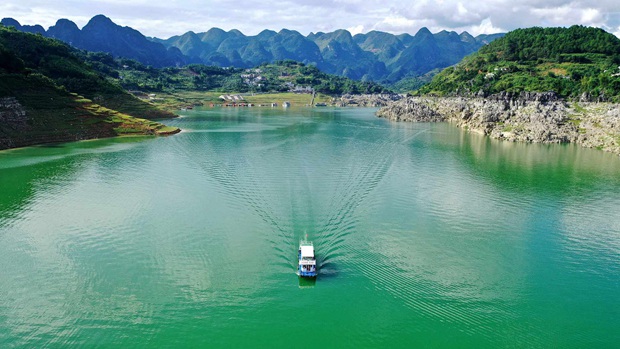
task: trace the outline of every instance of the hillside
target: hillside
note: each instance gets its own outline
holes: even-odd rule
[[[464,129],[502,140],[541,143],[572,143],[620,154],[620,85],[620,40],[613,35],[596,28],[574,26],[569,28],[533,28],[516,30],[484,47],[455,66],[446,69],[434,77],[430,83],[416,91],[417,96],[408,97],[379,110],[377,115],[391,120],[419,122],[448,121]]]
[[[115,136],[125,134],[151,134],[175,132],[179,130],[158,123],[133,117],[127,114],[149,117],[162,117],[171,115],[141,101],[123,91],[120,86],[114,85],[89,68],[72,53],[73,49],[58,41],[0,26],[0,149],[45,143]],[[116,110],[112,106],[120,106]]]
[[[269,62],[286,59],[314,65],[326,73],[335,74],[357,80],[370,80],[385,83],[394,83],[408,77],[417,77],[438,68],[444,68],[455,63],[501,35],[482,35],[475,38],[465,32],[461,34],[443,31],[434,35],[424,27],[414,36],[407,34],[397,35],[376,31],[353,36],[346,30],[338,30],[328,33],[311,33],[306,37],[295,31],[283,29],[279,32],[266,30],[255,36],[246,36],[236,30],[226,32],[216,27],[204,33],[195,33],[191,32],[165,40],[152,39],[170,48],[175,47],[193,60],[199,60],[204,64],[220,66],[231,66],[247,68]]]
[[[259,65],[285,60],[291,60],[318,67],[321,71],[358,80],[375,81],[391,85],[404,79],[414,79],[435,70],[455,64],[463,58],[501,35],[482,35],[474,37],[465,32],[460,34],[445,31],[433,34],[424,27],[414,36],[407,34],[396,35],[375,31],[353,36],[347,30],[339,30],[329,33],[311,33],[305,36],[296,31],[283,29],[278,32],[266,30],[254,36],[247,36],[237,30],[225,31],[216,27],[201,33],[190,32],[167,39],[147,38],[132,28],[119,26],[103,15],[99,15],[92,18],[88,24],[81,29],[74,23],[66,19],[61,19],[46,31],[39,25],[23,25],[11,18],[2,19],[2,23],[22,31],[32,32],[59,39],[75,47],[91,51],[112,53],[115,57],[134,59],[147,66],[160,67],[179,67],[194,63],[220,67],[251,68]]]
[[[224,68],[194,64],[179,68],[153,68],[132,60],[114,58],[112,55],[104,53],[80,52],[81,58],[93,68],[113,82],[128,90],[147,92],[204,91],[237,93],[254,92],[258,93],[275,92],[307,92],[309,88],[326,95],[390,93],[386,88],[376,83],[359,81],[324,73],[314,66],[289,60],[279,61],[247,69],[235,68]]]
[[[457,65],[446,69],[434,77],[430,83],[419,90],[419,94],[452,95],[488,95],[503,92],[540,91],[554,91],[561,97],[570,99],[620,101],[620,39],[602,29],[579,26],[573,26],[569,28],[532,28],[515,30],[481,48],[478,52],[467,57]]]
[[[162,45],[149,40],[139,32],[129,27],[118,26],[107,17],[97,14],[80,30],[75,23],[66,19],[59,19],[55,25],[45,30],[39,25],[22,25],[13,18],[5,18],[0,22],[6,26],[11,26],[20,31],[41,34],[47,37],[57,39],[69,44],[74,47],[85,50],[99,52],[107,52],[117,56],[138,60],[144,64],[158,67],[184,65],[192,62],[176,48],[168,49]]]

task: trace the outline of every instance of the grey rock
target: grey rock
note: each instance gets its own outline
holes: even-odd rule
[[[620,105],[601,102],[581,102],[590,96],[582,96],[579,102],[568,103],[552,92],[523,92],[518,94],[503,92],[485,98],[473,97],[410,97],[394,102],[378,110],[376,116],[395,121],[428,122],[448,121],[460,127],[498,139],[513,141],[537,143],[575,143],[586,147],[603,149],[620,155]]]
[[[341,98],[335,102],[336,105],[342,107],[350,106],[369,107],[382,107],[386,106],[395,101],[402,99],[402,96],[397,94],[362,94],[356,95],[346,94],[341,96]]]
[[[3,127],[7,127],[11,129],[22,129],[27,127],[27,115],[25,110],[23,107],[15,97],[4,97],[0,99],[0,123]]]

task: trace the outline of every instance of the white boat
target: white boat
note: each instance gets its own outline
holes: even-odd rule
[[[290,105],[290,102],[286,101],[282,103],[283,108],[287,108],[290,107],[291,103]]]
[[[298,264],[298,275],[302,277],[317,277],[317,270],[316,261],[313,244],[312,242],[305,240],[301,240],[299,246],[298,257],[299,261]]]

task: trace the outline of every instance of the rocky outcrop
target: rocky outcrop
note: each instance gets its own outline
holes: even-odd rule
[[[441,122],[446,121],[446,117],[438,112],[437,110],[428,103],[421,102],[420,100],[409,97],[398,102],[391,104],[387,107],[383,107],[377,111],[376,115],[394,121],[426,122]]]
[[[484,98],[444,97],[409,97],[381,109],[377,112],[377,116],[396,121],[426,122],[439,121],[448,121],[473,132],[478,132],[497,139],[537,143],[575,143],[588,147],[601,149],[620,154],[620,105],[607,103],[579,102],[566,102],[553,93],[543,93],[523,92],[519,94],[502,93]]]
[[[334,100],[334,105],[341,107],[353,106],[366,107],[382,107],[386,106],[395,101],[401,100],[402,96],[397,94],[360,94],[354,95],[350,94],[346,94],[341,96],[339,100]]]
[[[27,127],[27,117],[25,109],[23,107],[15,97],[4,97],[0,99],[0,124],[3,128],[7,128],[16,130],[23,129]]]

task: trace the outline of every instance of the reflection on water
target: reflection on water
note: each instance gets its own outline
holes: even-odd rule
[[[170,122],[186,131],[166,138],[128,138],[19,149],[0,153],[0,293],[0,347],[78,346],[143,347],[163,346],[260,347],[291,346],[312,322],[315,346],[360,347],[462,346],[467,347],[608,347],[617,342],[620,265],[620,217],[612,214],[620,204],[620,159],[609,154],[570,146],[517,144],[490,140],[445,124],[392,123],[374,117],[369,109],[215,109],[188,111],[184,117]],[[306,234],[316,247],[320,275],[314,281],[295,276],[298,240]]]

